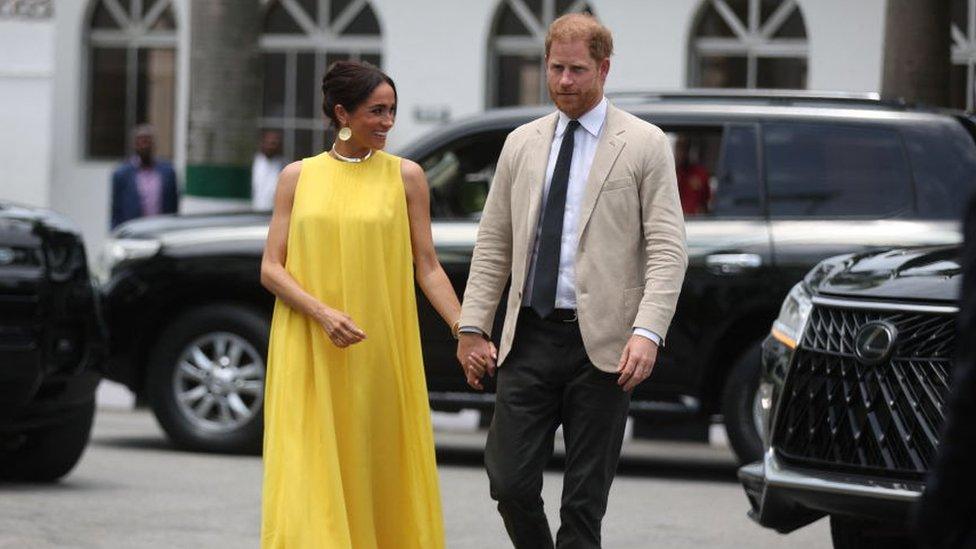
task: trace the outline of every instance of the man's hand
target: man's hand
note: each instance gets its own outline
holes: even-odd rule
[[[461,332],[459,336],[457,354],[456,356],[464,372],[468,385],[479,391],[484,389],[481,379],[486,373],[494,377],[497,353],[493,343],[480,334]]]
[[[617,384],[623,386],[624,391],[629,392],[650,376],[655,364],[658,350],[657,344],[645,337],[638,335],[632,335],[622,353],[617,371],[620,375]]]

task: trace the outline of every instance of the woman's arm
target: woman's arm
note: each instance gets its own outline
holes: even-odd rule
[[[447,324],[453,328],[455,323],[459,320],[461,307],[457,296],[437,257],[432,239],[429,207],[430,203],[428,186],[424,171],[414,162],[403,158],[401,165],[401,171],[406,191],[411,240],[416,282],[430,302]]]
[[[307,315],[321,324],[333,343],[342,348],[358,342],[365,338],[365,333],[359,329],[348,315],[329,307],[304,290],[300,285],[287,271],[285,267],[288,233],[295,192],[301,170],[301,161],[297,161],[286,166],[279,176],[274,201],[274,207],[262,260],[260,277],[262,285],[290,307]]]

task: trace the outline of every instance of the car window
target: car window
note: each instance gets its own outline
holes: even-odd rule
[[[500,130],[468,136],[452,142],[420,160],[419,163],[426,173],[430,189],[432,219],[479,219],[485,203],[498,158],[508,131]]]
[[[976,191],[976,144],[963,125],[950,121],[937,124],[919,124],[903,129],[903,135],[910,155],[914,176],[919,216],[925,218],[958,220],[963,215],[968,198]]]
[[[712,208],[713,215],[724,217],[758,217],[762,216],[760,192],[760,179],[757,156],[758,148],[756,127],[752,125],[730,125],[725,133],[719,171],[713,183],[715,190]]]
[[[673,148],[679,194],[685,219],[717,217],[755,217],[760,215],[760,191],[757,152],[756,130],[750,125],[732,125],[726,129],[720,126],[707,127],[665,128]]]
[[[895,217],[913,212],[914,200],[911,187],[911,172],[900,136],[895,130],[886,128],[835,124],[777,124],[765,124],[763,130],[764,153],[770,214],[774,217],[854,216]]]
[[[756,156],[756,132],[752,126],[731,127],[724,142],[722,126],[692,127],[665,127],[673,148],[682,207],[687,218],[726,216],[760,216],[759,178]],[[487,196],[496,163],[508,131],[498,130],[464,137],[442,147],[419,161],[426,174],[430,186],[432,219],[479,219]]]

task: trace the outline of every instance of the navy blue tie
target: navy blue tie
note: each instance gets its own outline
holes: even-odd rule
[[[558,154],[541,221],[542,226],[539,241],[531,299],[531,307],[539,316],[544,318],[551,314],[555,307],[556,290],[560,259],[563,223],[569,176],[574,146],[574,132],[580,125],[577,120],[571,120],[567,125]]]

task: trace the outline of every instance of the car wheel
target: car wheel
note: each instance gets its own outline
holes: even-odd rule
[[[749,463],[762,459],[763,445],[761,436],[762,426],[758,389],[761,366],[761,342],[756,342],[738,360],[728,375],[723,390],[722,405],[725,427],[729,442],[740,463]]]
[[[147,383],[150,404],[161,426],[176,444],[187,449],[230,453],[260,453],[263,433],[263,404],[269,325],[267,317],[251,308],[229,304],[218,304],[195,309],[175,319],[161,334],[151,354]]]
[[[834,549],[908,549],[916,547],[916,545],[906,530],[899,526],[859,520],[842,516],[832,515],[830,519],[831,535]]]
[[[61,478],[73,469],[80,459],[89,441],[96,404],[92,401],[85,404],[72,413],[68,420],[55,425],[29,431],[21,435],[15,448],[8,453],[0,454],[0,478],[8,480],[39,482],[49,482]]]

